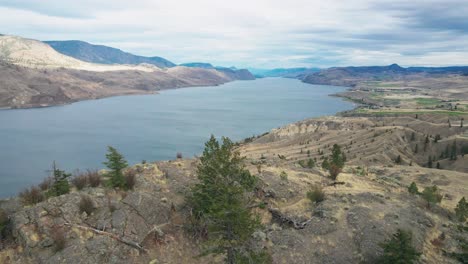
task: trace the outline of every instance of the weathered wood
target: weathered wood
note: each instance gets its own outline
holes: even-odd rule
[[[113,233],[108,232],[100,230],[90,227],[74,224],[69,223],[65,223],[66,226],[70,226],[71,227],[73,226],[80,229],[90,231],[97,234],[102,235],[104,235],[112,238],[120,242],[129,246],[137,249],[142,252],[146,253],[148,251],[145,249],[137,242],[132,241],[123,237],[124,236],[119,236]]]
[[[311,219],[300,221],[295,220],[283,214],[277,209],[273,208],[269,208],[268,210],[272,215],[273,218],[282,223],[283,223],[287,224],[296,229],[304,229],[311,221]]]

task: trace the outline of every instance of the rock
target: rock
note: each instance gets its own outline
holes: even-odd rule
[[[264,232],[260,231],[255,231],[252,235],[255,240],[260,241],[266,241],[267,237],[267,236]]]
[[[39,244],[39,246],[44,247],[49,247],[53,245],[54,243],[53,239],[49,237],[45,237]]]

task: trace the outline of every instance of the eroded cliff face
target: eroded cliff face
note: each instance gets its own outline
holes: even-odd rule
[[[417,136],[429,126],[439,126],[432,118],[421,116],[417,120],[404,118],[347,118],[333,117],[307,120],[275,130],[239,147],[248,169],[261,179],[254,198],[266,204],[265,208],[254,208],[264,226],[252,236],[252,246],[263,247],[271,254],[274,263],[374,263],[383,251],[379,245],[399,228],[413,232],[413,244],[421,254],[421,263],[459,263],[442,252],[461,252],[461,240],[468,240],[466,226],[456,220],[453,211],[460,198],[468,195],[468,174],[456,167],[451,168],[447,162],[444,170],[419,167],[416,156],[411,167],[407,162],[410,156],[403,156],[406,134],[402,129],[416,130]],[[0,253],[0,262],[7,263],[222,263],[222,256],[195,258],[201,251],[202,238],[193,237],[186,229],[190,212],[183,199],[195,180],[197,160],[180,160],[140,164],[132,168],[136,173],[136,187],[129,191],[120,191],[102,187],[89,187],[30,206],[23,207],[14,199],[1,203],[0,207],[6,209],[11,218],[13,238]],[[335,184],[320,166],[321,157],[330,155],[330,146],[335,143],[341,144],[349,160],[337,180],[344,184]],[[421,189],[437,184],[443,195],[442,203],[427,209],[427,204],[420,196],[409,194],[407,188],[413,181]],[[325,201],[313,204],[305,194],[318,184],[324,189]],[[84,194],[92,199],[94,210],[89,214],[80,211],[78,204]],[[57,251],[54,230],[62,230],[66,242],[62,250]],[[306,168],[299,165],[299,161],[316,158],[318,166]],[[404,162],[397,166],[389,156],[399,152]],[[399,122],[406,122],[410,127],[399,128]],[[449,139],[455,135],[455,130],[446,135]],[[370,152],[361,159],[359,153]],[[392,151],[382,148],[381,144],[388,146]],[[467,159],[459,155],[459,160]]]

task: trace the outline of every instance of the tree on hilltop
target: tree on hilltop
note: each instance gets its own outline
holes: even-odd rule
[[[234,150],[234,143],[228,138],[222,138],[222,143],[218,142],[215,137],[211,136],[210,140],[206,142],[204,151],[197,169],[197,177],[199,181],[192,189],[187,199],[188,204],[192,207],[194,225],[201,225],[206,227],[207,235],[206,248],[202,255],[215,254],[225,254],[225,263],[271,263],[270,256],[263,251],[258,252],[248,247],[248,243],[254,232],[261,226],[258,217],[254,216],[249,205],[250,197],[257,183],[257,178],[246,169],[239,152]]]

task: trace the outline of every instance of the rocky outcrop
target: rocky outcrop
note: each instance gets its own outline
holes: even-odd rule
[[[417,166],[387,166],[347,165],[337,179],[344,184],[335,184],[321,168],[303,168],[297,165],[297,161],[308,157],[296,157],[271,144],[278,143],[286,148],[292,148],[296,145],[303,146],[304,134],[329,133],[358,125],[364,129],[374,127],[371,122],[362,117],[359,124],[338,119],[304,121],[302,130],[261,143],[261,139],[277,132],[273,132],[240,147],[248,169],[260,179],[255,195],[256,202],[266,205],[252,210],[260,217],[263,226],[253,234],[251,246],[265,248],[271,255],[274,263],[376,263],[383,250],[379,245],[399,229],[411,230],[413,237],[413,244],[421,254],[421,263],[458,263],[447,254],[462,251],[460,241],[468,240],[468,235],[453,216],[453,209],[460,198],[468,194],[466,173],[424,168]],[[200,254],[203,240],[192,236],[188,231],[190,211],[183,200],[189,189],[196,181],[195,177],[197,160],[180,160],[140,164],[133,167],[136,172],[136,187],[129,191],[116,190],[103,187],[87,188],[47,200],[33,206],[22,207],[15,199],[0,203],[0,207],[8,212],[12,221],[13,241],[0,251],[0,262],[7,263],[222,263],[222,256],[194,257]],[[428,209],[420,196],[408,194],[407,187],[413,180],[421,189],[437,183],[444,197],[441,204]],[[325,195],[325,201],[313,204],[307,197],[307,192],[317,185],[321,186]],[[80,211],[79,204],[84,195],[92,199],[93,209],[90,213]],[[285,158],[279,159],[269,151],[282,154]],[[309,127],[319,128],[319,132],[307,131]],[[59,248],[60,237],[60,233],[65,243]],[[259,149],[267,155],[257,156]],[[301,141],[292,141],[295,136]]]

